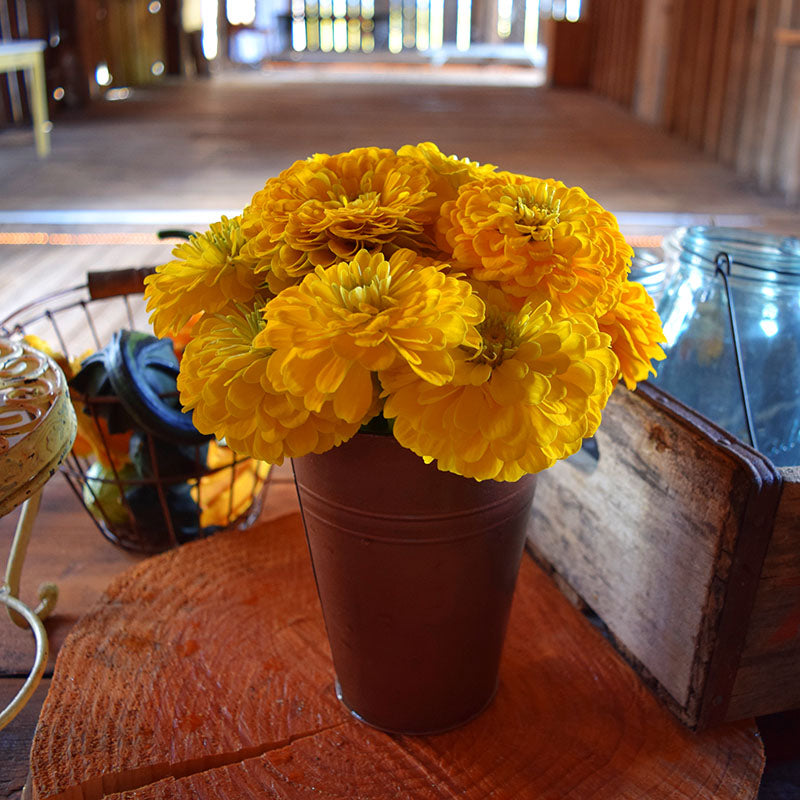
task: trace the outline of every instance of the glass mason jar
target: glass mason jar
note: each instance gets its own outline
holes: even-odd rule
[[[725,281],[716,268],[718,263],[728,269],[720,254],[726,254],[730,265],[728,277],[757,449],[779,466],[800,465],[800,239],[704,225],[674,230],[662,243],[671,276],[658,307],[667,341],[667,359],[657,364],[658,375],[652,382],[746,442],[750,443],[739,379]]]
[[[635,248],[628,280],[642,284],[657,304],[660,300],[667,281],[667,270],[663,255],[655,249],[647,248]]]

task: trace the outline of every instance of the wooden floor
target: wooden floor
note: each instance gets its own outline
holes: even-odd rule
[[[445,151],[516,171],[580,185],[619,217],[623,230],[632,235],[659,235],[683,222],[712,222],[791,233],[800,230],[800,211],[784,207],[780,198],[761,196],[740,183],[732,172],[691,147],[633,118],[610,102],[581,91],[553,91],[536,85],[523,68],[371,68],[348,65],[290,65],[258,72],[220,74],[207,81],[184,81],[135,90],[127,101],[100,102],[87,111],[61,113],[54,121],[51,158],[37,161],[29,129],[0,131],[0,317],[46,289],[79,283],[87,268],[154,263],[167,259],[171,245],[156,243],[155,230],[172,225],[199,229],[222,213],[239,211],[270,176],[313,152],[337,152],[368,143],[391,147],[432,139]],[[48,244],[29,244],[33,232],[49,233]]]
[[[644,242],[686,222],[713,222],[790,233],[800,232],[800,210],[786,208],[778,197],[763,197],[740,183],[733,173],[691,147],[633,119],[614,104],[584,92],[549,91],[514,69],[440,72],[304,66],[216,76],[209,81],[185,82],[134,91],[128,101],[99,103],[87,112],[59,114],[52,133],[53,155],[46,161],[37,161],[29,129],[0,131],[0,319],[35,297],[82,282],[88,269],[160,263],[168,258],[172,243],[159,242],[154,233],[163,227],[201,228],[221,213],[239,211],[270,176],[315,151],[336,152],[369,143],[391,147],[432,139],[445,151],[513,170],[580,185],[619,217],[624,231]],[[789,761],[784,775],[780,758],[759,795],[764,800],[797,797],[797,762]],[[7,524],[0,540],[6,553],[11,534]],[[771,741],[787,738],[777,722]]]

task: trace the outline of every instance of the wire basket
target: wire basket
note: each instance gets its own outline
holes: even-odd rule
[[[134,429],[124,435],[113,433],[105,422],[121,401],[115,396],[89,397],[70,390],[79,424],[79,438],[60,470],[101,533],[112,542],[128,550],[147,553],[159,552],[227,527],[249,527],[260,512],[270,481],[269,465],[236,454],[218,440],[180,448],[180,457],[149,431]],[[150,331],[143,295],[143,282],[151,267],[88,272],[86,284],[47,295],[13,312],[0,323],[0,336],[26,339],[52,355],[69,377],[82,359],[104,347],[118,331]],[[133,459],[148,465],[146,470],[136,469]]]

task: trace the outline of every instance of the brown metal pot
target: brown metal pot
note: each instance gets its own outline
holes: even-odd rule
[[[490,702],[496,690],[500,657],[535,487],[535,476],[526,476],[515,483],[477,481],[441,471],[400,446],[393,437],[361,433],[343,445],[321,455],[310,455],[294,460],[294,471],[308,542],[337,677],[337,695],[357,718],[389,732],[423,734],[451,729],[477,716]]]

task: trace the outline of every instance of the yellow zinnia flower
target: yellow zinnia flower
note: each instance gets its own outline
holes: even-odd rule
[[[628,389],[634,390],[638,381],[646,380],[649,374],[657,374],[651,363],[651,359],[662,359],[666,357],[659,344],[667,342],[653,300],[641,284],[626,281],[621,287],[621,298],[615,307],[598,320],[600,330],[610,335],[613,349],[620,361],[620,375],[624,380]]]
[[[351,423],[361,419],[374,404],[379,390],[373,373],[388,369],[399,359],[426,382],[439,385],[449,380],[454,372],[453,350],[459,346],[477,347],[480,339],[474,326],[482,320],[484,307],[467,282],[448,276],[436,266],[419,266],[414,252],[401,249],[388,258],[362,250],[349,262],[342,262],[326,269],[319,267],[298,286],[287,288],[265,308],[266,327],[256,340],[256,344],[276,350],[269,362],[268,374],[273,385],[303,399],[307,409],[316,411],[330,401],[337,416]]]
[[[245,240],[238,217],[231,219],[223,217],[221,221],[212,224],[206,233],[193,235],[190,240],[177,246],[173,251],[174,260],[157,268],[156,273],[145,278],[145,296],[148,301],[147,310],[151,312],[150,321],[157,336],[177,335],[196,312],[214,313],[223,311],[236,303],[251,304],[264,283],[263,278],[255,273],[252,260],[242,253]]]
[[[454,379],[444,386],[433,386],[404,369],[397,369],[381,377],[387,397],[383,415],[394,420],[394,436],[400,443],[430,463],[435,458],[439,469],[478,479],[517,480],[525,473],[534,473],[579,450],[583,439],[593,434],[600,422],[600,412],[610,395],[618,368],[617,359],[609,348],[609,336],[599,332],[594,318],[578,313],[567,319],[554,319],[546,302],[534,309],[526,305],[519,313],[490,307],[485,321],[479,328],[483,339],[479,355],[470,359],[465,352],[458,361]]]
[[[440,246],[450,248],[455,261],[480,280],[498,283],[506,293],[534,306],[546,300],[568,312],[604,313],[618,300],[619,286],[629,270],[632,251],[619,233],[615,218],[577,187],[568,187],[558,181],[533,178],[505,172],[462,186],[456,199],[443,205],[438,228]]]
[[[416,159],[432,173],[432,179],[431,184],[440,204],[448,200],[455,199],[458,189],[466,183],[478,180],[483,180],[492,174],[496,169],[495,165],[487,164],[482,165],[466,158],[460,159],[455,156],[445,156],[436,145],[430,142],[424,142],[415,146],[405,145],[398,150],[398,155]]]
[[[268,364],[273,355],[272,350],[254,345],[254,339],[263,326],[260,312],[238,309],[237,313],[226,315],[205,315],[200,321],[184,353],[177,382],[183,409],[193,411],[193,422],[200,433],[211,434],[222,440],[235,452],[274,464],[281,464],[284,458],[324,452],[352,437],[363,421],[345,422],[334,414],[330,403],[323,404],[316,413],[306,409],[301,399],[275,389],[268,379]]]
[[[244,213],[244,228],[250,241],[247,250],[267,272],[270,285],[275,293],[299,280],[318,266],[327,267],[342,260],[351,260],[360,249],[376,252],[381,249],[412,246],[430,248],[423,230],[433,225],[440,205],[431,189],[428,171],[419,168],[417,159],[398,157],[392,150],[368,146],[337,155],[318,154],[307,160],[297,162],[277,177],[268,181],[263,190],[257,193]]]

